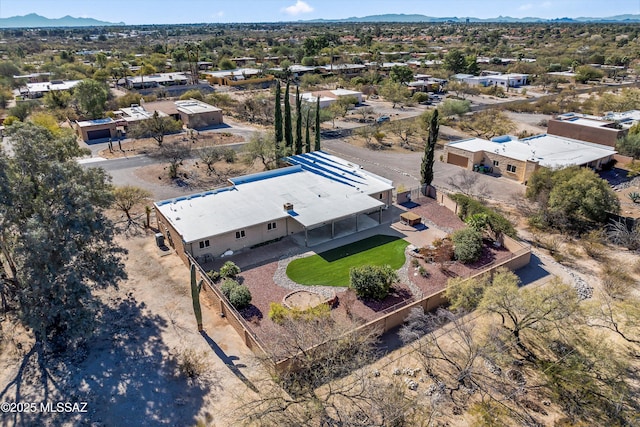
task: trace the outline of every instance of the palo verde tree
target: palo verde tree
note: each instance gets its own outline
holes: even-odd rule
[[[160,116],[158,112],[155,110],[152,117],[146,120],[141,121],[133,126],[129,132],[129,137],[136,138],[151,137],[156,141],[159,147],[161,147],[164,141],[164,137],[168,134],[179,132],[182,126],[181,122],[167,116]]]
[[[108,177],[102,168],[82,168],[73,158],[85,153],[78,148],[74,136],[63,136],[56,138],[47,130],[32,124],[14,124],[9,131],[13,144],[14,156],[6,157],[0,152],[0,199],[0,254],[3,273],[0,280],[5,308],[15,310],[21,322],[32,332],[35,343],[34,350],[42,367],[48,352],[74,348],[91,335],[99,315],[93,290],[114,286],[127,275],[119,256],[125,252],[114,243],[114,228],[103,212],[113,203],[113,196]]]
[[[436,108],[431,114],[427,113],[423,115],[422,120],[423,127],[427,130],[428,134],[427,140],[425,146],[425,150],[421,166],[421,184],[424,188],[425,195],[435,176],[433,170],[435,159],[435,145],[438,137],[439,129],[439,122],[438,111]]]
[[[288,150],[291,151],[293,147],[292,121],[291,113],[290,96],[290,83],[291,82],[287,81],[284,98],[284,135],[285,145]]]

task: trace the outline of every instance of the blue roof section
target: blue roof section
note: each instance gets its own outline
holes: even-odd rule
[[[98,119],[90,120],[90,123],[95,124],[105,124],[113,122],[113,119],[109,118],[100,118],[102,119]]]
[[[351,170],[347,169],[345,165],[332,160],[327,154],[321,151],[317,151],[312,153],[308,153],[287,157],[287,161],[292,164],[301,166],[305,170],[340,183],[354,187],[358,184],[366,184],[366,178]]]
[[[294,165],[294,166],[277,169],[243,176],[238,177],[229,179],[232,184],[237,185],[257,181],[268,179],[279,176],[282,176],[294,173],[302,172],[302,167],[298,165]]]

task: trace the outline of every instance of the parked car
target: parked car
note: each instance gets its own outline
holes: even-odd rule
[[[390,117],[385,115],[376,119],[376,123],[380,124],[386,122],[390,121]]]

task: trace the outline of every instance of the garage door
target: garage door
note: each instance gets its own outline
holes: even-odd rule
[[[448,153],[447,162],[448,163],[452,164],[466,168],[468,167],[468,158],[463,156],[451,153]]]
[[[108,138],[111,136],[110,130],[108,129],[101,129],[103,130],[99,130],[89,131],[87,132],[87,136],[89,140],[99,139]]]

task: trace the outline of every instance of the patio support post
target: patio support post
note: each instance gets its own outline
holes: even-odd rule
[[[356,232],[360,231],[358,229],[358,214],[355,215],[356,228]]]
[[[378,212],[379,214],[379,224],[382,224],[382,220],[381,215],[382,217],[382,207],[380,207]]]
[[[306,227],[305,228],[305,247],[308,247],[308,231]]]
[[[331,237],[334,238],[335,236],[335,221],[332,221],[331,224]]]

